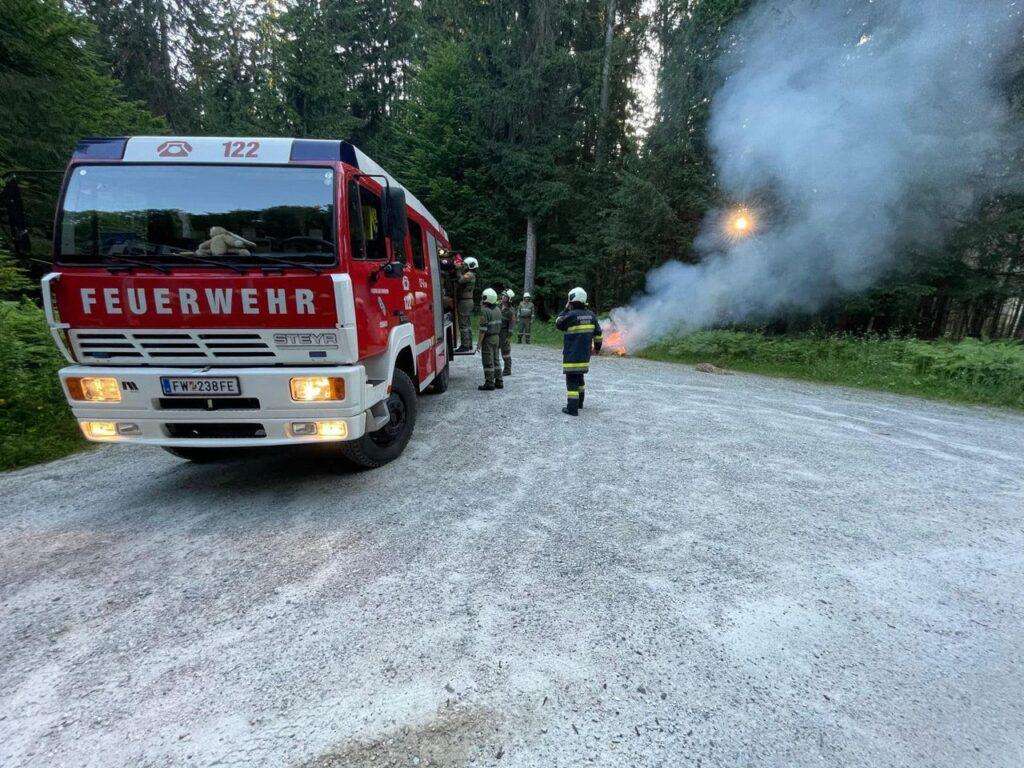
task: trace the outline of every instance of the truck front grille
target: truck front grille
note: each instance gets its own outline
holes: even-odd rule
[[[158,407],[162,410],[200,410],[209,411],[232,410],[258,410],[260,406],[259,398],[213,398],[181,397],[179,398],[158,398]]]
[[[204,438],[235,439],[265,438],[267,434],[263,425],[256,423],[201,423],[168,423],[164,425],[168,436],[174,438],[200,439]]]
[[[134,362],[149,361],[166,363],[170,359],[177,359],[189,363],[205,360],[241,359],[257,361],[275,358],[277,353],[262,339],[261,334],[193,332],[184,331],[164,332],[147,331],[118,333],[106,332],[79,332],[74,335],[83,362],[130,360]]]

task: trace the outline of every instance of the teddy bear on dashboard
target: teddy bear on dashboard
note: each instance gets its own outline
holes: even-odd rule
[[[219,226],[212,226],[209,232],[210,239],[200,244],[196,250],[197,255],[207,255],[222,256],[230,254],[246,257],[251,256],[251,249],[257,248],[256,244]]]

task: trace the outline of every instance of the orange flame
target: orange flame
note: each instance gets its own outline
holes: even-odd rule
[[[609,329],[603,333],[602,351],[606,350],[611,353],[620,356],[626,356],[628,352],[625,342],[624,334],[622,331]]]

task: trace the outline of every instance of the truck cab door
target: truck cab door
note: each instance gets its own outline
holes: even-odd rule
[[[388,260],[382,198],[378,186],[366,178],[349,178],[345,185],[347,226],[349,234],[349,255],[347,267],[352,281],[358,333],[360,357],[376,355],[386,350],[391,324],[391,314],[395,300],[393,293],[401,288],[401,282],[384,276],[383,269]]]

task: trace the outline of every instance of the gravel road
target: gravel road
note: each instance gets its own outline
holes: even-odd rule
[[[449,395],[422,399],[417,435],[403,459],[377,472],[352,472],[324,453],[301,451],[218,466],[192,466],[155,449],[106,448],[0,477],[0,763],[4,766],[531,766],[976,766],[1018,768],[1024,763],[1024,419],[1020,415],[757,377],[704,375],[688,367],[628,359],[597,360],[583,417],[566,418],[556,351],[518,347],[515,373],[503,393],[477,393],[479,359],[460,359]]]

